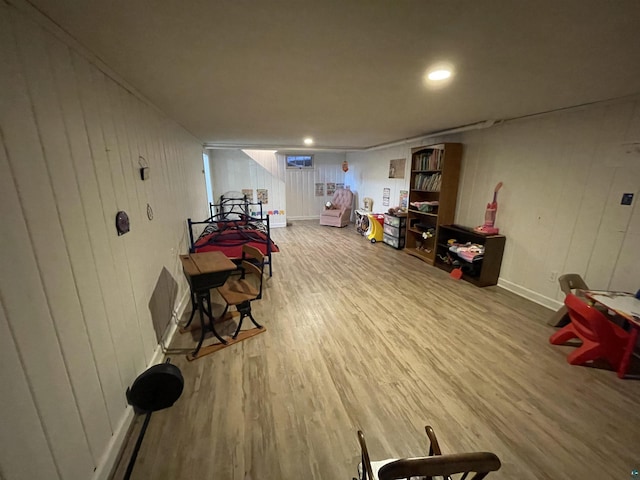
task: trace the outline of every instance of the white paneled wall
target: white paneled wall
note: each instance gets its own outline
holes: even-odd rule
[[[285,181],[285,165],[282,160],[281,156],[277,155],[276,151],[270,150],[256,150],[244,149],[243,152],[255,161],[270,173],[274,177],[283,182]]]
[[[433,138],[420,142],[424,145],[446,141],[464,143],[463,159],[456,217],[456,223],[472,227],[482,224],[486,205],[491,199],[495,185],[500,181],[505,183],[498,196],[497,225],[507,238],[499,285],[555,309],[563,298],[556,277],[564,273],[580,273],[591,288],[636,291],[640,286],[640,211],[638,206],[640,191],[640,101],[627,101],[581,109],[498,125],[485,130],[474,130],[447,137]],[[374,211],[381,211],[382,188],[390,186],[392,202],[397,196],[396,189],[408,188],[408,178],[402,181],[387,179],[388,159],[410,156],[410,149],[417,144],[408,144],[383,150],[346,154],[351,167],[346,179],[353,183],[361,204],[365,195],[374,198]],[[620,206],[622,193],[635,193],[632,206]]]
[[[267,212],[271,211],[270,224],[274,227],[285,227],[288,212],[286,210],[285,183],[281,178],[283,166],[273,165],[272,152],[263,157],[255,151],[248,152],[257,157],[260,163],[247,154],[240,150],[212,149],[208,151],[212,178],[213,192],[214,198],[218,201],[221,195],[229,191],[236,191],[240,192],[244,189],[252,189],[253,201],[257,201],[257,189],[268,189],[268,202],[262,208]],[[263,166],[263,162],[268,168]]]
[[[332,196],[315,196],[315,183],[344,183],[345,175],[341,167],[346,155],[342,153],[314,153],[314,169],[285,169],[285,155],[270,151],[213,149],[209,152],[214,198],[219,199],[220,195],[228,191],[240,191],[251,188],[256,201],[256,189],[267,189],[269,193],[269,202],[265,208],[273,213],[277,210],[280,214],[270,216],[271,225],[275,227],[286,226],[287,219],[297,220],[304,219],[319,218],[323,206]]]
[[[10,6],[0,2],[0,206],[2,222],[0,241],[0,379],[3,389],[0,401],[0,473],[5,480],[28,478],[71,479],[105,478],[119,446],[113,439],[120,438],[127,426],[126,387],[148,366],[158,345],[154,324],[168,326],[173,311],[166,311],[163,318],[152,318],[150,302],[164,275],[174,278],[173,291],[163,291],[174,306],[186,290],[176,255],[187,250],[185,219],[207,214],[200,143],[116,82],[59,39]],[[131,232],[119,238],[115,230],[115,215],[118,210],[126,210],[131,220]],[[140,162],[146,162],[151,168],[151,180],[142,183],[138,171]],[[153,221],[147,219],[147,203],[153,207]]]
[[[459,223],[470,225],[480,224],[495,184],[499,181],[505,182],[498,198],[497,225],[507,237],[500,284],[550,306],[555,306],[563,297],[559,290],[555,275],[570,272],[580,273],[591,288],[636,291],[640,286],[640,211],[638,205],[640,190],[640,102],[627,101],[504,124],[487,130],[466,132],[461,139],[465,146],[457,219]],[[635,193],[632,206],[620,205],[622,193]]]
[[[326,183],[345,183],[345,174],[342,169],[342,164],[346,157],[344,153],[314,153],[314,167],[310,169],[295,169],[287,168],[285,174],[287,213],[289,219],[295,220],[319,218],[326,202],[331,199],[332,195],[326,195]],[[324,196],[315,196],[315,183],[324,183]],[[284,155],[282,155],[282,164],[285,164]]]

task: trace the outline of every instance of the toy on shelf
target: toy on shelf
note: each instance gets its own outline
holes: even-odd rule
[[[398,206],[396,207],[391,207],[389,208],[387,213],[390,215],[400,217],[406,217],[407,213],[406,209],[401,207],[402,206]]]
[[[454,267],[450,274],[452,278],[459,280],[464,273],[471,275],[477,275],[482,261],[484,257],[485,247],[480,244],[469,242],[463,244],[459,243],[454,239],[447,240],[448,250],[445,255],[439,254],[438,258],[443,262]]]
[[[439,205],[439,201],[425,201],[419,202],[415,201],[417,202],[412,202],[411,201],[410,206],[417,210],[421,212],[432,212],[436,209],[437,209]]]
[[[499,229],[495,225],[496,212],[498,207],[497,200],[497,195],[499,191],[503,184],[502,182],[499,182],[494,189],[494,193],[492,202],[488,203],[485,213],[485,217],[484,224],[475,228],[474,230],[480,233],[489,234],[499,234]]]

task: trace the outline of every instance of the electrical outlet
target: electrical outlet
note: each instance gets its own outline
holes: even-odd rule
[[[554,282],[556,281],[558,276],[558,272],[556,271],[551,271],[548,278],[549,282]]]

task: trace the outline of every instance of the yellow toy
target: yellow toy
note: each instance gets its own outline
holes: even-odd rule
[[[375,243],[383,240],[383,229],[384,215],[380,214],[376,214],[368,213],[369,225],[365,235],[371,243]]]

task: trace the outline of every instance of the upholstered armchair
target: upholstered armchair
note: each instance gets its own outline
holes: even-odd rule
[[[320,225],[324,225],[338,227],[343,227],[349,224],[352,210],[353,200],[353,193],[348,189],[338,189],[335,193],[331,201],[331,207],[324,209],[320,217]]]

